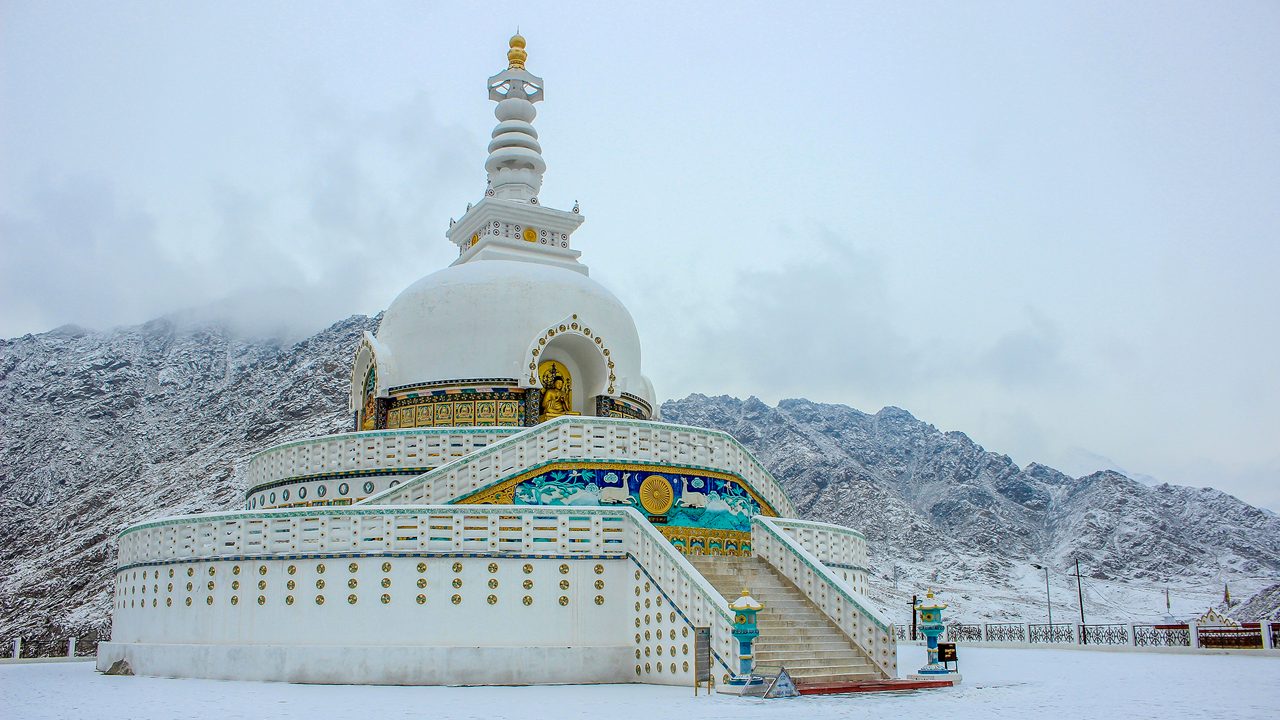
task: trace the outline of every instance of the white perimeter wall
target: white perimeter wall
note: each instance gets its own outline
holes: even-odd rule
[[[692,684],[694,626],[712,626],[716,676],[724,682],[736,655],[726,603],[662,536],[633,509],[399,506],[209,514],[143,524],[123,534],[116,580],[112,642],[99,646],[99,668],[125,658],[137,674],[322,682],[449,683],[609,682]],[[330,533],[313,526],[321,520]]]

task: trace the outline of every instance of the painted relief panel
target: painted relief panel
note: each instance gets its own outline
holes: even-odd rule
[[[433,423],[438,426],[451,426],[453,423],[453,403],[443,402],[432,404],[434,412]]]
[[[532,474],[491,487],[465,499],[463,503],[493,503],[523,505],[586,506],[630,505],[642,513],[678,547],[687,552],[744,552],[750,549],[751,518],[755,515],[777,516],[775,511],[734,477],[654,466],[615,465],[589,466],[572,463],[559,463]]]
[[[456,401],[453,403],[454,407],[454,426],[471,426],[475,424],[475,409],[476,403],[471,399],[466,401]]]
[[[497,400],[498,424],[505,426],[518,424],[519,414],[519,400]]]
[[[396,399],[388,418],[389,426],[399,428],[469,426],[518,426],[520,422],[520,395],[504,392],[449,393],[445,394]]]

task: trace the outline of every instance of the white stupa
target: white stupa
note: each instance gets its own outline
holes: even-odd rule
[[[590,278],[571,239],[583,216],[538,203],[545,165],[533,122],[544,81],[525,70],[525,40],[517,35],[510,42],[507,68],[487,82],[498,118],[486,163],[487,189],[445,235],[460,252],[452,265],[420,279],[394,299],[376,334],[366,334],[355,353],[350,391],[353,431],[269,447],[250,460],[244,510],[160,519],[129,527],[120,536],[112,640],[99,646],[99,667],[156,675],[345,683],[456,684],[595,682],[692,683],[700,664],[723,682],[739,668],[729,598],[747,587],[761,603],[756,661],[785,664],[798,682],[825,683],[892,677],[896,672],[893,628],[866,601],[867,555],[864,536],[844,527],[803,521],[779,484],[741,444],[722,432],[658,422],[653,386],[642,370],[640,341],[631,315],[614,295]],[[709,652],[699,658],[694,640],[701,628],[710,634]]]

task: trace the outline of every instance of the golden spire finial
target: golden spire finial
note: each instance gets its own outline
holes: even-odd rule
[[[526,45],[525,38],[518,32],[510,38],[507,56],[509,61],[509,69],[514,69],[521,70],[525,69],[525,62],[527,58]]]

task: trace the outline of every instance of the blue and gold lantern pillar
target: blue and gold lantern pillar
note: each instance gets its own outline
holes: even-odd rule
[[[936,601],[932,589],[927,594],[925,600],[917,604],[915,608],[920,620],[919,630],[925,634],[927,642],[927,664],[918,671],[922,675],[950,674],[950,670],[943,664],[939,662],[938,653],[938,638],[944,631],[945,627],[942,621],[942,614],[947,605]]]
[[[754,666],[752,644],[759,633],[756,616],[759,611],[763,609],[763,605],[750,596],[748,590],[744,589],[741,596],[728,606],[734,614],[734,623],[732,634],[739,642],[739,655],[740,667],[739,678],[743,681],[749,680]]]

